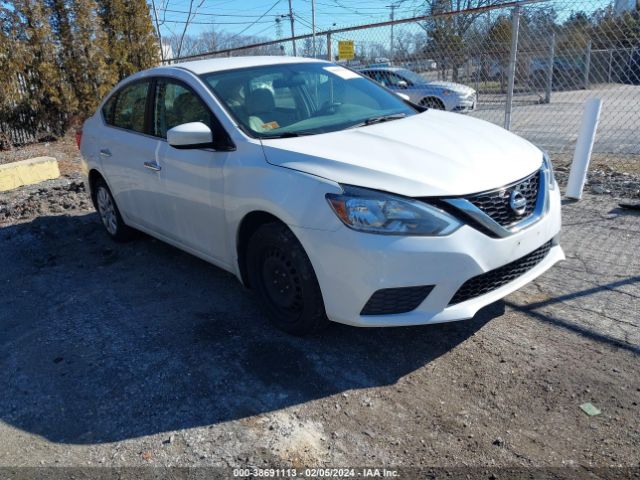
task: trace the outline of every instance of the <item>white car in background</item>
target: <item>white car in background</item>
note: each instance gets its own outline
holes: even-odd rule
[[[549,160],[537,147],[499,127],[479,120],[413,105],[351,70],[321,60],[281,57],[240,57],[212,59],[155,68],[132,75],[117,85],[83,127],[80,142],[87,187],[107,233],[116,240],[124,240],[136,228],[234,273],[243,284],[255,291],[271,321],[287,332],[301,334],[316,330],[330,320],[358,326],[416,325],[471,318],[484,306],[527,284],[564,257],[557,239],[560,231],[560,195]]]
[[[406,68],[383,66],[367,67],[359,68],[358,71],[393,91],[407,96],[413,103],[430,108],[465,113],[475,110],[477,99],[476,91],[472,88],[462,84],[445,81],[429,81],[418,74]]]

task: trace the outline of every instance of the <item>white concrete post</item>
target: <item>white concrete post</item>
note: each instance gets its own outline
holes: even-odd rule
[[[578,138],[565,194],[567,198],[581,199],[592,152],[595,136],[600,114],[602,102],[600,98],[592,98],[586,102]]]

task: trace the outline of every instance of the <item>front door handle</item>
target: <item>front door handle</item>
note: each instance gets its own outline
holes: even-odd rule
[[[101,149],[99,153],[100,153],[101,156],[106,157],[111,157],[112,155],[109,149]]]
[[[152,161],[145,161],[144,163],[144,167],[151,170],[156,171],[160,171],[162,167],[154,160]]]

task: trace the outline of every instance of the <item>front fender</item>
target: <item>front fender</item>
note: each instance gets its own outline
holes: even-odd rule
[[[283,167],[271,165],[265,161],[264,163],[235,167],[229,166],[225,174],[225,209],[228,228],[227,242],[227,252],[233,252],[234,258],[229,262],[237,267],[236,248],[237,236],[242,220],[252,212],[264,212],[274,216],[291,227],[332,231],[338,229],[342,224],[330,207],[324,196],[328,193],[339,193],[343,190],[337,183],[323,178]],[[236,275],[240,273],[238,268]]]

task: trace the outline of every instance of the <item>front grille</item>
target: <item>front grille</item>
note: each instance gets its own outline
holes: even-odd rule
[[[536,172],[523,180],[506,188],[490,192],[467,197],[467,200],[481,210],[499,224],[504,227],[508,227],[522,220],[532,214],[535,208],[538,194],[540,176],[540,172]],[[510,206],[510,196],[514,190],[518,190],[526,199],[526,206],[524,212],[521,214],[516,213]]]
[[[550,241],[527,255],[506,265],[477,276],[470,279],[463,284],[450,301],[449,305],[460,303],[493,291],[526,273],[542,261],[548,253],[553,243]]]
[[[434,287],[431,285],[422,286],[391,288],[377,290],[369,299],[362,310],[360,315],[381,315],[405,313],[413,310],[421,304]]]

